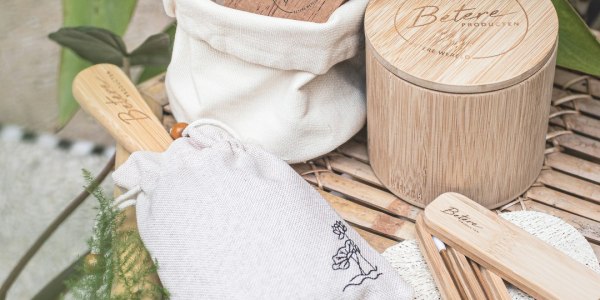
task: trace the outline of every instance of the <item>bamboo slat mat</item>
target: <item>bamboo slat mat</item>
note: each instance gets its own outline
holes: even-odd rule
[[[600,80],[557,68],[554,84],[553,105],[549,123],[545,165],[537,180],[529,190],[509,204],[496,211],[498,212],[529,210],[543,212],[559,217],[579,230],[589,241],[596,254],[600,259]],[[341,147],[321,158],[305,163],[293,165],[294,169],[316,188],[341,216],[356,228],[379,252],[400,241],[415,238],[415,218],[423,210],[412,205],[395,196],[382,185],[374,174],[369,164],[365,133],[361,132]],[[162,105],[165,127],[169,128],[175,122],[171,114],[164,90],[164,78],[159,76],[141,85],[140,90],[149,103],[156,107],[159,115]]]

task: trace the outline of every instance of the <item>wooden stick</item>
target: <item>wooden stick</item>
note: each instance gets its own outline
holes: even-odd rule
[[[421,252],[422,252],[436,284],[443,299],[464,299],[463,294],[459,291],[448,266],[450,265],[449,260],[446,253],[439,252],[434,242],[432,237],[425,229],[422,214],[417,217],[416,224],[416,235]]]
[[[480,287],[481,287],[485,295],[486,299],[496,300],[495,299],[494,295],[491,287],[488,283],[482,274],[480,266],[472,260],[468,259],[469,264],[472,270],[476,277]]]
[[[493,295],[490,299],[497,300],[508,300],[512,299],[503,280],[497,275],[493,272],[483,266],[479,266],[480,270],[485,282],[487,287],[488,285]]]
[[[451,247],[446,247],[450,253],[457,268],[457,272],[460,273],[461,281],[464,285],[464,288],[467,294],[467,299],[485,299],[485,295],[483,290],[478,281],[476,276],[471,267],[466,257],[455,249]]]

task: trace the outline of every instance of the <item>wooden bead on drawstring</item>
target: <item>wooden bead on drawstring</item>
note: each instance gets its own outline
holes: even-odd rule
[[[173,139],[177,139],[181,137],[184,130],[188,125],[188,123],[186,123],[180,122],[182,123],[178,123],[174,124],[170,131],[170,135]]]

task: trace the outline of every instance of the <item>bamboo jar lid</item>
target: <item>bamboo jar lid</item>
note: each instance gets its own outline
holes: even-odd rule
[[[550,0],[409,0],[402,1],[371,0],[367,8],[365,19],[365,32],[368,46],[377,60],[392,73],[409,82],[428,89],[453,93],[478,93],[499,90],[523,81],[535,73],[550,59],[557,41],[558,29],[558,21],[556,13]]]

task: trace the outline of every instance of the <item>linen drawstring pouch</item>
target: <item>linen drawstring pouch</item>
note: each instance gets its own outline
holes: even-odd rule
[[[211,0],[163,0],[167,14],[178,19],[172,58],[166,77],[166,89],[174,116],[180,122],[188,122],[201,119],[216,120],[228,125],[243,141],[255,143],[289,163],[306,161],[330,152],[349,139],[364,126],[366,115],[364,87],[364,53],[363,18],[368,0],[352,0],[339,7],[325,24],[271,17],[238,10],[216,4]]]
[[[136,152],[113,174],[114,182],[126,192],[116,200],[120,208],[135,204],[140,236],[152,257],[157,260],[159,277],[174,299],[412,299],[412,288],[404,282],[391,265],[347,224],[336,213],[314,188],[304,181],[288,164],[257,146],[243,143],[233,137],[225,125],[216,126],[196,123],[188,126],[183,137],[175,140],[165,153]]]

